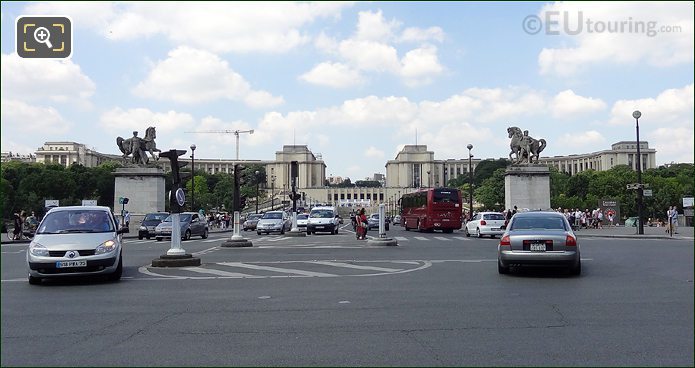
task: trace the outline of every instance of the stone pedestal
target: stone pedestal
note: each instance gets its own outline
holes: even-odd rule
[[[549,168],[544,165],[517,165],[508,167],[505,173],[505,209],[513,209],[515,205],[520,211],[525,209],[534,210],[545,210],[550,209],[550,175]]]
[[[132,229],[133,224],[139,224],[143,217],[148,213],[165,211],[165,175],[163,170],[159,168],[135,167],[137,168],[120,168],[115,170],[114,174],[115,178],[114,193],[114,213],[120,215],[123,205],[119,204],[119,197],[125,197],[129,198],[129,203],[125,205],[125,210],[129,211],[131,217],[130,221]]]

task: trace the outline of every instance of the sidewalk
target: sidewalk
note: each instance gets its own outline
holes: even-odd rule
[[[692,240],[693,238],[694,231],[693,227],[678,226],[677,233],[671,237],[666,231],[667,228],[663,227],[654,227],[644,226],[644,235],[637,235],[637,227],[627,227],[621,226],[617,227],[605,227],[602,229],[582,229],[574,232],[579,237],[596,237],[619,238],[638,238],[643,239],[647,238],[652,239],[688,239]]]

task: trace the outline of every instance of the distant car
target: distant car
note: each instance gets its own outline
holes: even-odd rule
[[[209,233],[207,220],[201,219],[198,212],[185,212],[180,214],[179,215],[180,232],[182,240],[188,240],[193,236],[201,236],[201,238],[206,239]],[[157,241],[161,241],[166,237],[171,238],[172,230],[172,215],[170,215],[155,228],[155,236]]]
[[[261,235],[263,233],[268,234],[272,232],[277,232],[283,235],[286,231],[291,229],[291,222],[287,213],[283,211],[268,211],[270,212],[265,212],[259,220],[257,224],[256,230],[258,235]]]
[[[335,207],[327,206],[323,206],[321,207],[315,207],[310,211],[307,227],[307,235],[318,232],[329,232],[332,234],[338,234],[340,221],[339,216]]]
[[[309,215],[305,213],[303,213],[297,215],[297,226],[301,231],[302,229],[305,231],[307,227]]]
[[[581,271],[580,245],[568,221],[562,214],[555,212],[517,212],[510,221],[498,245],[498,273],[503,274],[509,273],[511,265],[559,266],[568,268],[571,274],[579,275]]]
[[[155,230],[157,225],[158,225],[170,215],[166,212],[159,212],[157,213],[150,213],[145,216],[143,220],[139,229],[138,235],[138,239],[142,240],[144,237],[148,239],[155,236]]]
[[[115,281],[120,279],[122,274],[122,234],[127,232],[126,228],[118,229],[114,216],[108,207],[94,206],[70,206],[68,207],[55,207],[46,214],[38,227],[35,235],[28,247],[26,255],[26,260],[28,268],[28,280],[30,284],[38,284],[45,278],[53,278],[80,275],[107,275],[109,279]]]
[[[244,231],[251,230],[256,230],[258,221],[262,216],[262,214],[249,214],[246,218],[246,219],[243,223],[243,229]]]
[[[493,238],[497,235],[501,235],[505,233],[504,225],[505,221],[504,218],[504,214],[497,212],[482,212],[475,215],[471,221],[467,222],[464,226],[466,236],[470,236],[471,234],[475,234],[479,238],[487,234]]]
[[[395,215],[397,216],[394,216],[393,221],[394,226],[396,224],[400,224],[401,222],[401,216],[399,215]]]

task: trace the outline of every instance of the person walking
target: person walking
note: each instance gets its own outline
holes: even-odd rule
[[[362,240],[366,239],[367,221],[366,212],[364,208],[361,208],[356,216],[357,227],[356,230],[356,236],[358,240]]]
[[[672,234],[678,234],[677,228],[678,224],[678,214],[677,207],[675,206],[671,206],[669,213],[670,212],[669,218],[670,222],[671,235]]]

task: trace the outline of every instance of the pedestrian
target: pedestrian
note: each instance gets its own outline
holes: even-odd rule
[[[130,216],[129,210],[128,212],[126,209],[124,217],[125,228],[129,228]]]
[[[367,221],[366,212],[364,208],[361,208],[358,213],[356,217],[357,225],[356,232],[356,236],[358,240],[364,240],[366,237],[367,226]]]
[[[678,234],[677,228],[678,226],[678,213],[677,208],[676,206],[672,206],[670,218],[671,227],[673,235],[674,234]]]
[[[603,219],[604,217],[603,212],[599,207],[597,210],[597,224],[599,229],[602,229],[603,227]]]
[[[612,227],[613,227],[614,215],[613,211],[611,210],[609,210],[607,215],[608,217],[608,222],[609,228]]]
[[[14,226],[13,235],[13,240],[19,240],[21,236],[22,226],[22,222],[20,216],[20,214],[15,212],[13,215],[13,222]]]

